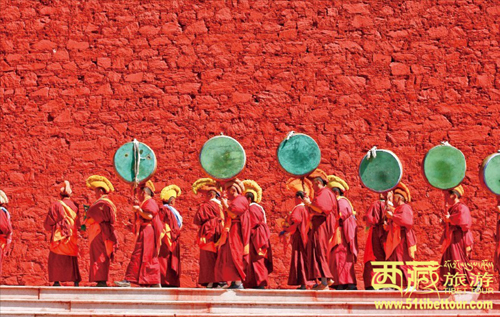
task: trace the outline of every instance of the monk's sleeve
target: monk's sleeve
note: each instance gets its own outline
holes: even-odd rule
[[[314,199],[312,203],[312,205],[316,207],[321,210],[321,212],[325,214],[329,214],[331,212],[331,208],[332,200],[331,198],[326,191],[327,190],[322,190]]]
[[[397,224],[402,227],[407,227],[405,228],[411,229],[413,225],[413,212],[411,206],[407,204],[406,204],[402,206],[401,205],[401,209],[399,212],[395,213],[393,217],[393,221]]]
[[[158,205],[157,204],[153,199],[149,199],[144,205],[142,208],[143,212],[151,214],[153,217],[157,215],[159,211]]]
[[[59,204],[55,203],[51,205],[51,206],[45,220],[44,225],[45,230],[50,231],[52,231],[54,226],[60,221],[62,220],[62,210],[59,210],[63,207]]]
[[[206,214],[206,204],[202,204],[198,209],[198,210],[194,217],[194,224],[200,226],[207,220]]]
[[[460,203],[457,207],[458,211],[454,212],[450,215],[450,222],[452,225],[459,226],[461,227],[463,231],[467,231],[471,229],[472,221],[471,216],[469,208],[465,205]]]
[[[380,221],[379,217],[379,213],[377,211],[378,206],[378,202],[374,202],[369,208],[366,214],[366,225],[370,227],[374,226],[375,225]]]
[[[237,215],[241,215],[249,209],[249,205],[248,201],[244,196],[240,195],[233,199],[229,205],[229,209],[233,214]]]

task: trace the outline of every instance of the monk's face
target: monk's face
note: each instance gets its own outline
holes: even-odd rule
[[[95,188],[94,190],[95,198],[98,199],[103,195],[103,190],[100,188]]]
[[[227,194],[229,199],[234,199],[238,194],[238,193],[235,187],[233,186],[232,186],[228,189]]]
[[[404,204],[405,202],[405,200],[403,196],[398,194],[395,194],[394,197],[394,201],[396,206],[399,206]]]
[[[173,196],[170,200],[170,201],[169,205],[173,207],[174,207],[176,202],[176,198],[174,197]]]
[[[445,198],[445,202],[449,205],[453,205],[455,203],[455,199],[458,197],[451,191],[446,191],[444,192]]]

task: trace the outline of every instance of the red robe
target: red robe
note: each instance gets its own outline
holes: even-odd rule
[[[2,260],[4,256],[4,252],[6,252],[6,248],[9,247],[12,237],[12,232],[13,232],[10,219],[10,216],[7,210],[2,207],[1,206],[0,213],[0,276],[1,278],[2,270]]]
[[[159,216],[159,208],[154,199],[150,198],[142,203],[141,208],[144,212],[153,215],[153,219],[147,220],[136,214],[137,216],[137,238],[134,250],[131,256],[130,262],[126,272],[125,279],[130,282],[142,285],[160,284],[161,280],[160,275],[160,266],[158,257],[160,246],[160,238],[162,226]]]
[[[473,236],[470,230],[472,226],[472,220],[469,208],[464,204],[459,202],[449,208],[448,212],[450,215],[447,231],[446,229],[441,240],[443,244],[443,255],[441,261],[440,274],[441,282],[445,283],[446,279],[445,275],[450,274],[452,276],[455,274],[465,274],[468,283],[471,283],[470,275],[470,271],[466,269],[470,261],[470,253],[473,243]],[[451,266],[455,266],[456,263],[456,268],[452,268]],[[455,285],[451,285],[453,288]]]
[[[306,264],[307,260],[306,253],[306,247],[308,238],[309,224],[309,213],[304,204],[300,204],[295,206],[286,220],[289,225],[289,227],[285,230],[291,234],[292,253],[291,258],[290,271],[288,281],[288,285],[307,285],[307,273]]]
[[[246,268],[248,262],[250,235],[249,202],[244,195],[239,195],[230,202],[223,234],[222,235],[216,265],[215,276],[217,281],[244,281],[246,277]]]
[[[51,232],[50,245],[50,250],[48,264],[48,273],[50,282],[77,282],[81,281],[81,277],[78,265],[78,231],[80,227],[80,222],[78,212],[78,208],[73,201],[68,198],[64,198],[62,202],[73,211],[73,215],[64,208],[60,201],[54,202],[50,208],[44,223],[45,229]]]
[[[307,258],[308,279],[313,280],[319,278],[332,278],[333,276],[330,270],[329,263],[329,256],[330,246],[337,224],[336,220],[338,209],[337,200],[333,192],[328,188],[324,187],[317,192],[312,204],[320,209],[321,213],[316,212],[310,208],[311,222],[311,229],[309,232],[308,243],[306,248]]]
[[[89,267],[89,282],[107,281],[109,273],[110,261],[113,256],[114,247],[117,242],[117,238],[114,226],[116,219],[116,207],[105,195],[91,205],[87,212],[87,217],[86,224],[89,237],[90,269]]]
[[[387,237],[387,231],[385,231],[383,227],[384,223],[384,216],[386,208],[385,201],[380,200],[373,203],[368,210],[366,214],[366,226],[369,227],[368,238],[367,238],[364,256],[364,269],[363,276],[365,289],[372,286],[372,280],[374,275],[373,268],[371,261],[385,261],[386,257],[384,247]]]
[[[224,215],[222,211],[222,207],[220,201],[213,199],[204,203],[200,206],[194,218],[194,224],[199,226],[198,237],[198,243],[200,247],[200,270],[198,283],[204,286],[210,283],[218,282],[215,278],[215,265],[217,258],[217,250],[214,244],[220,239],[224,224]]]
[[[163,223],[162,244],[160,248],[159,260],[160,264],[161,280],[161,284],[176,287],[180,286],[181,263],[180,258],[180,228],[176,218],[172,211],[168,207],[166,204],[160,208],[160,219]]]
[[[411,206],[408,204],[404,204],[395,208],[393,217],[388,222],[387,230],[388,232],[385,250],[387,261],[401,261],[405,263],[401,266],[397,266],[402,272],[402,280],[398,277],[396,284],[397,285],[405,287],[408,285],[409,271],[409,267],[406,265],[406,262],[414,260],[416,249],[416,237],[412,228],[413,226],[413,212]]]
[[[263,208],[256,203],[251,203],[249,207],[250,225],[251,230],[250,239],[250,245],[249,264],[246,271],[246,279],[244,285],[245,288],[251,288],[267,286],[268,284],[268,274],[273,272],[272,251],[270,241],[271,232],[266,222],[265,212]]]
[[[330,254],[330,270],[333,275],[334,285],[356,284],[356,279],[354,267],[357,259],[358,249],[357,236],[356,231],[357,227],[356,220],[354,217],[351,203],[344,197],[342,196],[338,198],[338,208],[340,217],[338,230],[340,230],[341,242],[333,247]]]

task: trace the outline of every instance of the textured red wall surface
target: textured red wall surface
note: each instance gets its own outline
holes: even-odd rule
[[[130,188],[114,174],[112,159],[115,150],[122,144],[136,138],[154,148],[160,165],[154,178],[158,188],[174,182],[184,190],[177,207],[186,218],[182,235],[183,287],[196,285],[199,252],[194,243],[197,228],[192,222],[199,200],[190,190],[191,183],[203,175],[197,156],[205,140],[222,132],[241,141],[249,160],[241,177],[257,180],[264,189],[264,204],[273,233],[276,272],[271,275],[271,287],[286,287],[290,252],[284,254],[274,222],[294,205],[283,184],[288,177],[279,168],[274,154],[279,143],[290,130],[306,133],[316,139],[322,150],[321,169],[345,178],[352,188],[347,194],[361,217],[376,195],[361,186],[357,167],[365,152],[374,145],[394,151],[404,163],[404,180],[412,190],[418,245],[417,260],[438,260],[442,194],[425,183],[420,164],[427,150],[445,140],[462,150],[468,161],[465,202],[473,209],[474,259],[492,259],[495,198],[480,185],[478,171],[481,161],[499,148],[500,80],[500,4],[495,1],[387,1],[361,2],[337,1],[117,1],[3,1],[0,5],[0,76],[1,124],[0,187],[8,193],[15,232],[13,255],[4,262],[3,280],[8,284],[36,285],[47,284],[48,236],[41,225],[51,202],[57,199],[56,183],[68,178],[73,184],[76,202],[91,203],[92,195],[83,181],[93,173],[108,176],[118,190],[111,197],[118,205],[121,246],[111,270],[111,279],[122,279],[132,250]],[[79,261],[84,280],[88,280],[88,240],[83,236]],[[358,235],[362,251],[367,237],[361,219]],[[363,250],[357,265],[358,287],[364,286],[361,279]]]

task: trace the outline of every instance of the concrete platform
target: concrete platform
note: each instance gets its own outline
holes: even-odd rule
[[[178,289],[126,288],[62,287],[42,287],[0,286],[0,312],[2,317],[13,316],[157,316],[252,316],[256,317],[271,316],[385,316],[389,315],[414,316],[500,316],[500,293],[473,295],[468,294],[457,296],[457,299],[466,300],[492,301],[493,305],[492,309],[469,310],[395,309],[377,309],[375,305],[377,301],[388,300],[406,302],[408,298],[395,291],[311,291],[289,290],[254,290],[194,289],[182,288]],[[430,293],[420,291],[412,293],[411,300],[425,299],[430,301],[453,300],[450,295],[442,292]]]

